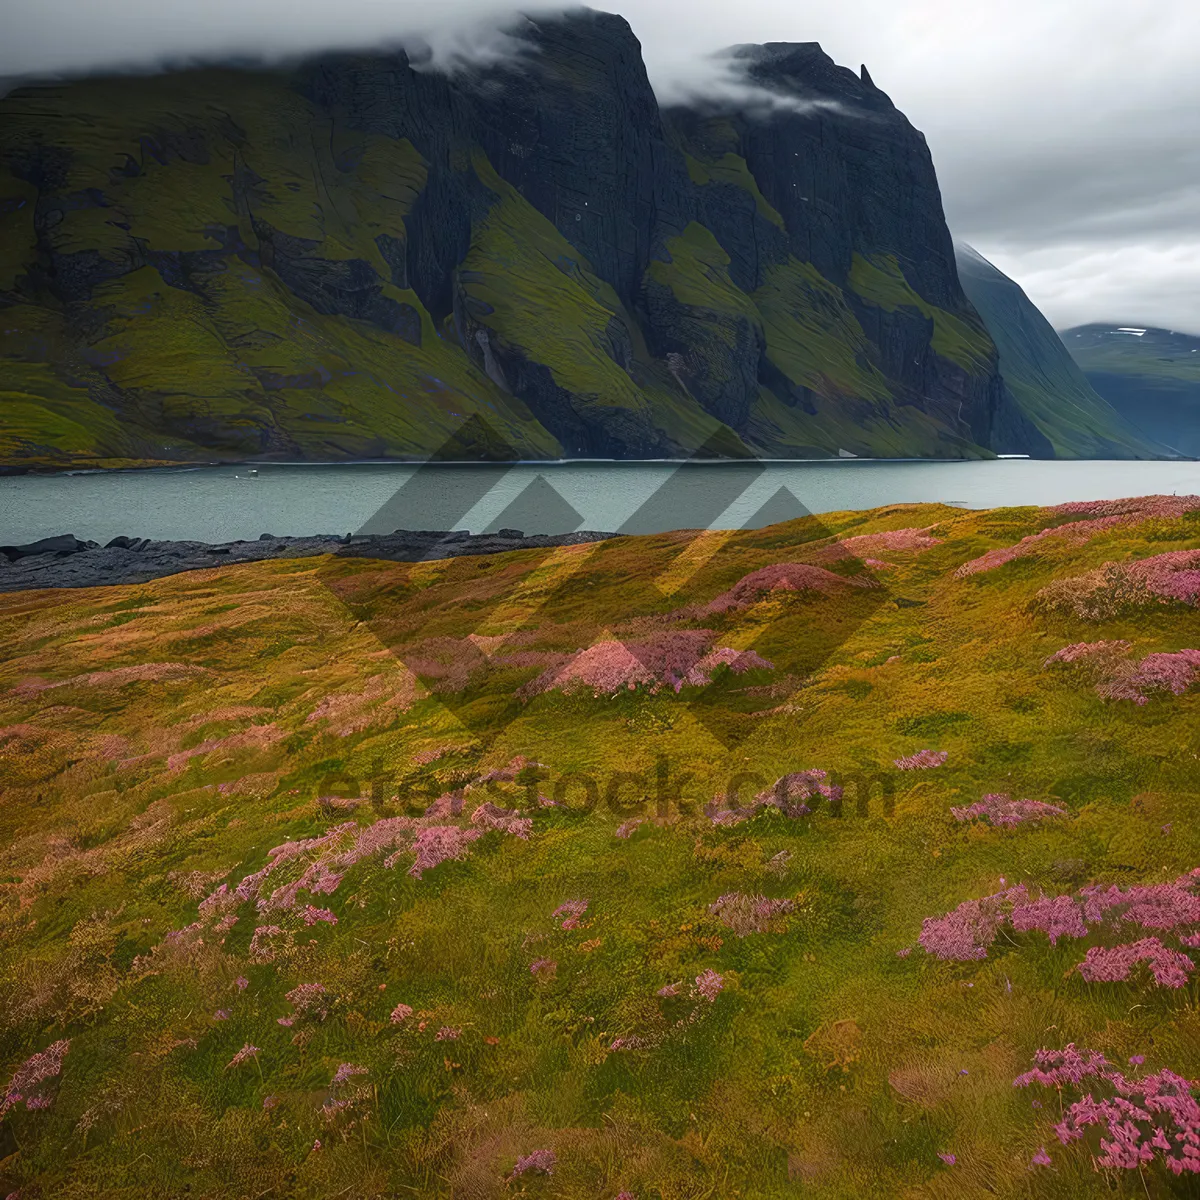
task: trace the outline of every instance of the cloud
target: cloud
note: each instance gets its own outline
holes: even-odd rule
[[[819,97],[808,98],[775,90],[751,80],[747,73],[747,61],[757,46],[743,43],[707,53],[698,53],[674,70],[668,69],[659,72],[652,80],[659,103],[664,106],[674,105],[735,107],[748,114],[766,115],[776,112],[808,114],[821,111],[871,118],[874,114],[837,100]]]
[[[1200,309],[1197,304],[1197,285],[1200,280],[1200,232],[1186,239],[1122,241],[1118,246],[1068,240],[1048,246],[1008,249],[1003,246],[989,255],[994,265],[1021,283],[1022,287],[1058,330],[1092,322],[1167,328],[1200,336]]]
[[[975,0],[687,0],[611,0],[602,6],[624,13],[642,42],[651,79],[662,99],[737,94],[722,48],[747,42],[818,41],[839,62],[854,68],[865,61],[874,79],[926,135],[936,162],[951,229],[1015,277],[1056,324],[1115,319],[1200,331],[1200,142],[1194,126],[1200,95],[1194,48],[1200,44],[1200,4],[1188,0]],[[433,65],[510,52],[505,32],[516,6],[480,0],[336,0],[36,0],[0,0],[0,76],[74,71],[233,55],[275,59],[323,49],[426,43]],[[774,103],[755,93],[744,100]]]

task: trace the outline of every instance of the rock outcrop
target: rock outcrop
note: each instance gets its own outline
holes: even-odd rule
[[[325,555],[403,562],[415,562],[527,549],[539,549],[599,541],[616,535],[585,530],[563,535],[527,535],[516,529],[502,529],[495,533],[478,533],[398,530],[390,534],[331,535],[304,537],[275,537],[267,533],[255,540],[213,544],[196,541],[165,541],[119,536],[102,547],[65,534],[22,546],[0,547],[0,592],[141,583],[182,572],[264,560],[303,558]]]
[[[735,456],[977,456],[991,452],[1053,453],[1002,382],[995,346],[960,285],[926,141],[869,78],[837,66],[815,43],[738,47],[728,58],[737,98],[660,109],[633,33],[623,18],[585,11],[517,23],[512,34],[524,51],[493,65],[441,75],[403,53],[325,56],[285,70],[206,69],[21,88],[0,102],[0,463],[6,466],[103,465],[254,457],[303,459],[465,457],[684,457],[702,446]]]

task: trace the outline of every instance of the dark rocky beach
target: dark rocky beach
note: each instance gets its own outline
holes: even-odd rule
[[[274,558],[310,557],[329,554],[403,562],[413,562],[524,549],[538,549],[603,540],[614,534],[586,530],[562,535],[526,535],[520,530],[504,529],[494,533],[397,530],[385,535],[322,535],[303,537],[276,537],[266,532],[255,540],[213,544],[197,541],[161,541],[120,536],[103,546],[66,534],[19,546],[0,546],[0,592],[142,583],[181,572]]]

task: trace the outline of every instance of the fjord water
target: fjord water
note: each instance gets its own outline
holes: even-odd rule
[[[894,503],[940,502],[970,508],[1051,504],[1149,494],[1200,494],[1200,463],[1175,461],[1052,461],[1012,460],[957,462],[860,460],[831,462],[647,463],[588,462],[460,465],[363,464],[225,466],[47,476],[0,477],[0,544],[19,544],[63,533],[103,543],[120,534],[166,540],[228,541],[274,535],[381,533],[400,528],[488,531],[508,526],[546,535],[587,530],[655,533],[676,528],[754,528],[802,514],[871,508]]]

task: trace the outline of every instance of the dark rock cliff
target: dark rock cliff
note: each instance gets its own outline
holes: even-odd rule
[[[7,464],[176,460],[219,454],[422,457],[447,445],[464,454],[657,456],[709,451],[777,456],[1051,454],[1051,445],[1019,409],[999,375],[995,346],[960,286],[926,141],[869,78],[837,66],[814,44],[770,44],[731,51],[732,99],[659,110],[633,31],[621,17],[583,11],[550,20],[524,20],[512,31],[525,49],[509,61],[446,76],[401,53],[327,56],[286,71],[196,71],[20,90],[0,103],[0,301],[6,317],[0,347],[0,456]]]

